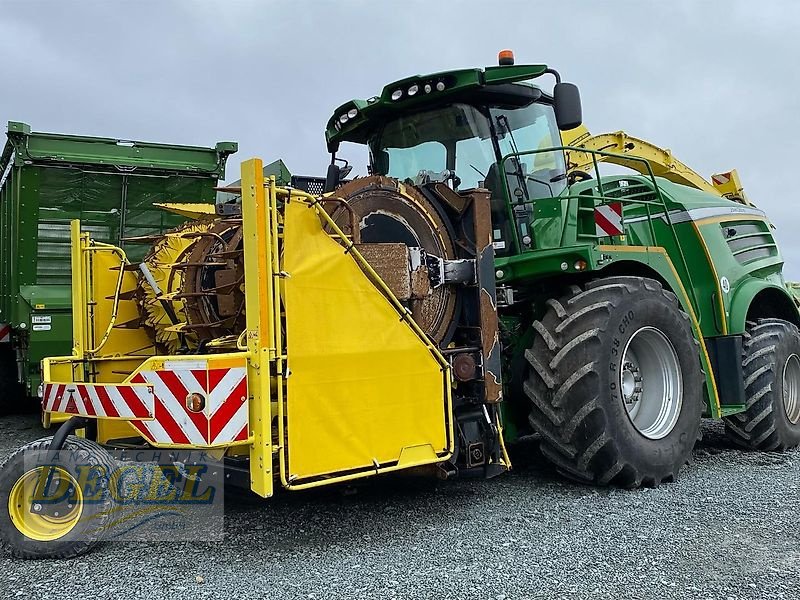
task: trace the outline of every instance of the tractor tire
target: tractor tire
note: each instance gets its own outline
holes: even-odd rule
[[[541,438],[541,451],[564,477],[586,484],[626,487],[655,486],[673,479],[689,458],[699,435],[704,399],[704,376],[689,317],[683,312],[675,295],[664,289],[658,281],[637,277],[611,277],[590,282],[583,287],[573,286],[565,297],[549,300],[545,316],[533,324],[535,332],[532,347],[525,353],[529,369],[523,388],[532,405],[528,421]]]
[[[22,387],[18,382],[16,355],[11,344],[0,344],[0,415],[6,415],[17,412],[23,408],[23,400]]]
[[[109,487],[109,481],[116,468],[116,463],[106,450],[94,442],[69,435],[63,448],[52,462],[47,462],[51,437],[41,439],[25,445],[12,454],[0,467],[0,538],[9,548],[13,556],[24,559],[57,558],[70,558],[85,554],[101,541],[111,522],[114,502]],[[46,501],[37,503],[34,494],[43,472],[47,468],[56,482],[59,501],[54,504]],[[61,483],[69,487],[64,491],[59,487]],[[82,490],[79,482],[86,482]]]
[[[743,360],[746,400],[745,411],[724,419],[728,437],[739,446],[755,450],[768,451],[778,451],[800,446],[800,332],[794,324],[779,319],[764,319],[757,322],[749,322],[744,337]]]

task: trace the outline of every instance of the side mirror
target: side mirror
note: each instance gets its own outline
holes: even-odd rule
[[[326,175],[325,185],[324,189],[324,193],[333,192],[337,187],[341,177],[340,172],[340,167],[334,163],[330,163],[328,167]]]
[[[582,110],[579,90],[577,86],[571,83],[557,83],[554,87],[554,107],[556,119],[558,126],[561,131],[569,130],[582,125]]]

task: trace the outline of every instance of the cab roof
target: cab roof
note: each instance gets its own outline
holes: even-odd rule
[[[337,108],[327,123],[325,135],[329,151],[334,152],[342,141],[366,143],[378,123],[384,122],[402,114],[423,110],[428,106],[435,106],[480,94],[482,90],[490,89],[503,94],[503,84],[511,84],[535,78],[548,72],[548,65],[514,65],[456,70],[408,77],[386,85],[378,96],[374,96],[366,100],[358,99],[350,100]],[[416,86],[413,94],[408,93]]]

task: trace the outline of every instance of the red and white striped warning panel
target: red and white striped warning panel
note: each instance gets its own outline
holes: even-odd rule
[[[84,416],[129,419],[152,419],[154,414],[154,398],[153,387],[148,385],[60,384],[48,383],[43,386],[42,403],[43,409],[48,412],[58,412]]]
[[[213,446],[248,440],[249,436],[246,367],[201,369],[181,368],[139,372],[131,381],[152,384],[155,397],[155,418],[151,420],[131,421],[144,437],[155,444],[172,444],[202,446]],[[196,412],[190,409],[192,394],[197,394],[204,402],[202,409]]]
[[[596,235],[599,237],[624,235],[624,231],[622,215],[622,202],[613,203],[596,206],[594,212],[596,231]]]
[[[719,174],[712,175],[712,182],[717,185],[724,185],[730,181],[730,173],[725,173]]]
[[[9,342],[11,341],[11,328],[9,324],[0,323],[0,343]]]
[[[127,384],[110,385],[90,384],[45,384],[43,392],[43,407],[45,411],[82,415],[92,417],[119,418],[127,420],[150,442],[156,445],[188,445],[202,447],[224,445],[248,440],[249,434],[246,367],[209,368],[206,361],[168,361],[164,362],[164,369],[139,371]]]

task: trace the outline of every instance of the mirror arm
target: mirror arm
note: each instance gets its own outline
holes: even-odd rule
[[[554,69],[550,68],[547,68],[544,72],[544,73],[553,75],[556,81],[556,85],[561,83],[561,77],[559,73]]]

